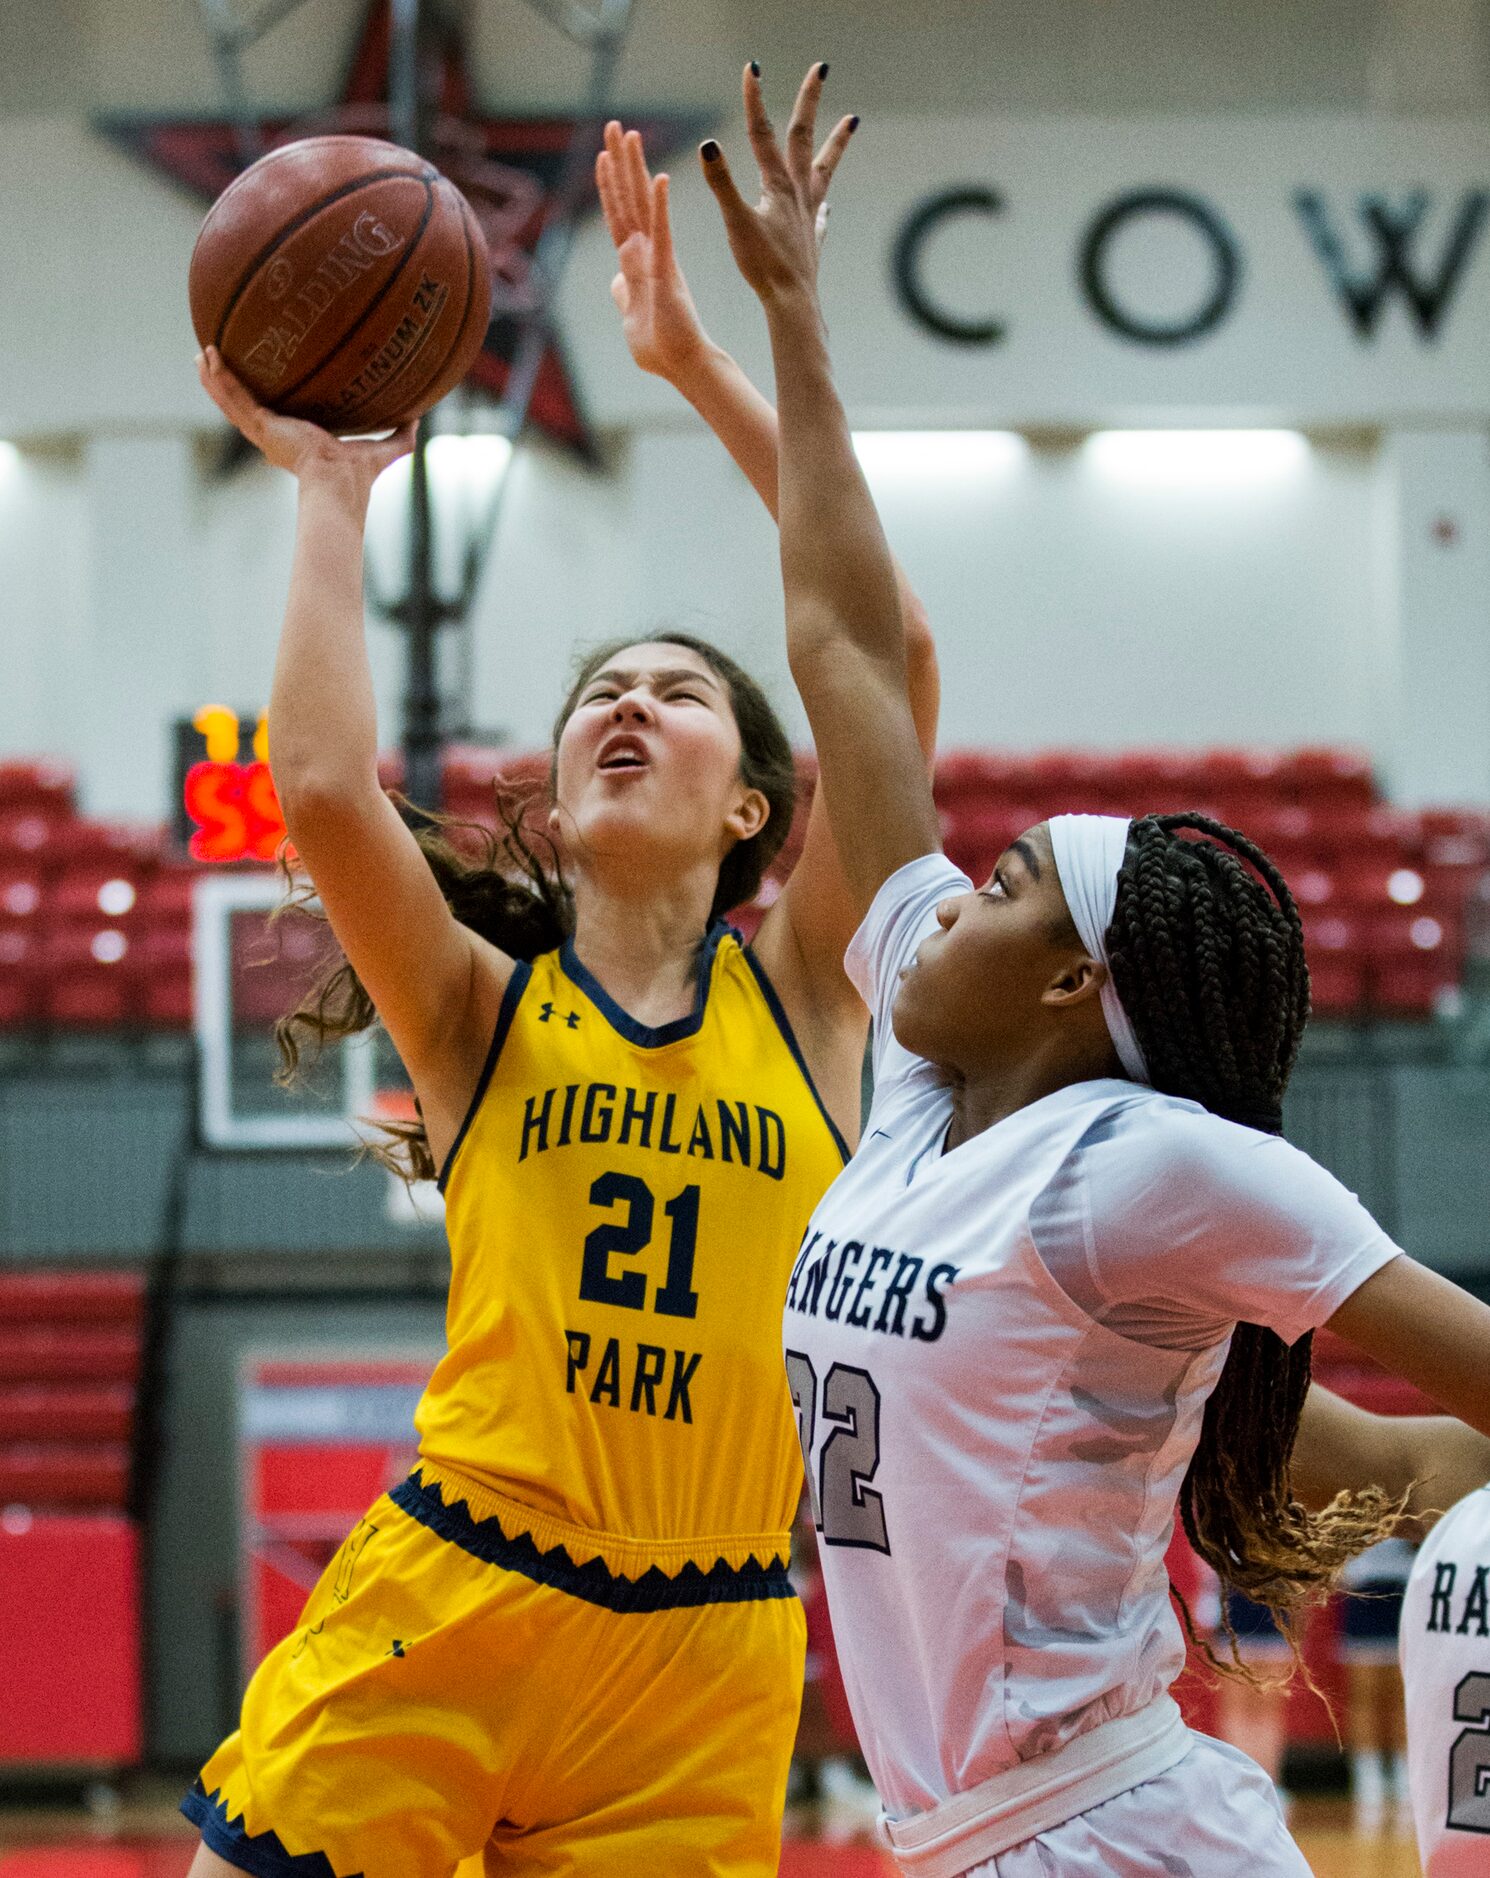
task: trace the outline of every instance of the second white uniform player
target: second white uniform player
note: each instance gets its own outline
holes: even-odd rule
[[[1490,1485],[1464,1498],[1437,1523],[1418,1554],[1405,1594],[1399,1642],[1407,1711],[1409,1774],[1415,1830],[1426,1878],[1483,1878],[1490,1870]]]

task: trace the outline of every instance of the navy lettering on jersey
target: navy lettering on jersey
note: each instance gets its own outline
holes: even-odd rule
[[[823,1239],[820,1229],[805,1235],[786,1289],[786,1310],[847,1324],[879,1334],[932,1342],[941,1338],[947,1323],[945,1292],[957,1279],[958,1267],[942,1262],[926,1272],[923,1258],[853,1238],[843,1243]]]
[[[932,1309],[930,1321],[919,1318],[912,1323],[911,1334],[914,1339],[931,1342],[939,1339],[945,1329],[947,1316],[942,1287],[938,1283],[939,1278],[947,1287],[954,1283],[958,1274],[958,1267],[943,1263],[932,1268],[926,1279],[926,1298]]]
[[[840,1318],[853,1277],[850,1267],[857,1266],[864,1252],[864,1243],[856,1239],[845,1242],[822,1314],[830,1321],[836,1322]]]
[[[1448,1631],[1452,1628],[1452,1594],[1457,1573],[1457,1565],[1451,1561],[1439,1561],[1435,1563],[1434,1582],[1430,1600],[1429,1619],[1426,1627],[1429,1632]]]
[[[1430,1633],[1451,1634],[1480,1639],[1490,1639],[1490,1561],[1446,1560],[1435,1561],[1425,1629]]]
[[[585,1396],[592,1405],[620,1409],[654,1418],[693,1423],[691,1388],[703,1354],[638,1342],[631,1344],[614,1337],[607,1338],[598,1360],[592,1367],[595,1342],[587,1331],[565,1329],[566,1394]],[[659,1396],[665,1381],[668,1387],[665,1402]]]
[[[1490,1567],[1480,1563],[1475,1569],[1470,1590],[1466,1596],[1462,1615],[1456,1627],[1456,1634],[1477,1636],[1481,1638],[1490,1637],[1490,1577]]]
[[[782,1116],[766,1107],[718,1098],[700,1104],[671,1092],[659,1102],[658,1091],[598,1082],[551,1088],[526,1097],[517,1143],[517,1161],[570,1146],[575,1140],[588,1146],[607,1143],[709,1161],[717,1160],[753,1170],[777,1182],[785,1178],[788,1140]]]
[[[854,1303],[849,1310],[846,1321],[853,1327],[864,1328],[870,1324],[870,1312],[864,1302],[866,1293],[874,1288],[878,1272],[893,1262],[895,1254],[886,1248],[876,1247],[870,1253],[868,1264],[856,1290]]]
[[[906,1306],[923,1266],[922,1258],[900,1253],[900,1262],[894,1277],[886,1289],[874,1329],[881,1334],[903,1335]]]

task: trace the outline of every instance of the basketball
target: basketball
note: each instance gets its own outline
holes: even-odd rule
[[[189,267],[189,305],[198,342],[217,346],[225,363],[265,406],[343,434],[388,429],[427,412],[466,375],[481,347],[489,318],[491,287],[486,242],[465,196],[430,163],[400,146],[362,135],[324,135],[301,140],[267,153],[234,181],[214,203],[198,235]]]

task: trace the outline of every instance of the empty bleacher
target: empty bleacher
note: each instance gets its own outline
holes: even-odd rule
[[[1245,830],[1278,862],[1295,893],[1304,916],[1317,1014],[1330,1019],[1421,1018],[1452,1009],[1463,977],[1473,907],[1490,865],[1490,811],[1478,808],[1400,811],[1382,799],[1364,755],[1324,746],[1283,751],[1255,749],[1003,752],[953,749],[937,761],[936,790],[948,854],[980,880],[1012,836],[1051,813],[1200,810]],[[160,827],[96,822],[76,813],[71,774],[52,763],[0,763],[0,1030],[119,1032],[187,1028],[191,1020],[191,892],[203,868],[174,854]],[[543,788],[546,758],[458,746],[445,756],[445,806],[453,815],[494,823],[493,777],[499,774],[529,793]],[[798,848],[791,840],[754,908],[741,909],[740,923],[751,930]],[[394,758],[384,764],[384,781],[396,786],[400,768]],[[803,761],[804,800],[811,791],[812,765]]]
[[[111,1768],[136,1761],[141,1743],[141,1547],[134,1504],[135,1454],[145,1321],[145,1281],[139,1273],[29,1271],[0,1274],[0,1573],[7,1588],[7,1613],[0,1617],[0,1640],[12,1669],[0,1724],[0,1765]]]

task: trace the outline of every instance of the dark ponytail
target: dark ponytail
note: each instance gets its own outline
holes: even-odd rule
[[[1238,832],[1201,815],[1162,815],[1134,821],[1107,941],[1114,983],[1142,1047],[1156,1090],[1200,1102],[1216,1115],[1281,1135],[1283,1098],[1310,1011],[1301,919],[1285,881],[1263,852]],[[1339,1497],[1323,1511],[1311,1514],[1291,1492],[1290,1462],[1310,1378],[1312,1335],[1286,1346],[1270,1328],[1238,1324],[1179,1497],[1180,1520],[1193,1548],[1216,1571],[1224,1593],[1229,1587],[1270,1608],[1296,1652],[1298,1616],[1332,1588],[1348,1558],[1396,1529],[1398,1510],[1377,1490]],[[1242,1668],[1228,1618],[1233,1668]]]
[[[422,824],[413,831],[433,876],[456,919],[515,959],[529,960],[560,945],[573,929],[573,902],[552,844],[524,824],[535,799],[499,785],[495,786],[499,829],[415,810]],[[275,1080],[287,1088],[302,1080],[306,1059],[313,1063],[327,1043],[365,1031],[378,1021],[373,1003],[350,962],[338,954],[298,1007],[277,1022],[274,1033],[282,1062]],[[405,1179],[433,1179],[438,1173],[421,1118],[410,1120],[379,1121],[375,1126],[383,1139],[368,1140],[363,1151]],[[314,906],[314,886],[300,882],[277,916],[324,917]]]

